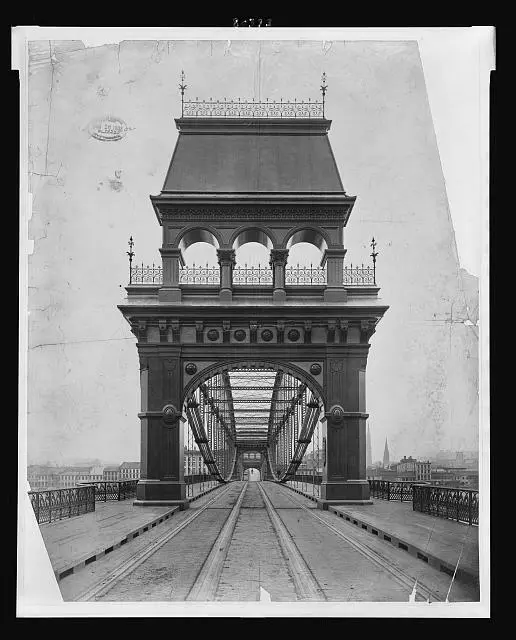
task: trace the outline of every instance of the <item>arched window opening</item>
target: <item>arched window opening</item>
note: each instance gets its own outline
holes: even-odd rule
[[[208,265],[218,267],[217,250],[213,245],[205,242],[196,242],[188,247],[183,253],[183,258],[186,265],[191,266],[195,265],[200,266]]]
[[[287,265],[290,266],[319,266],[323,255],[323,252],[317,247],[310,243],[304,242],[299,242],[292,246],[289,250]]]
[[[180,270],[180,276],[179,280],[180,284],[210,284],[217,285],[220,281],[220,270],[218,262],[217,251],[219,244],[218,240],[210,231],[203,229],[192,229],[183,235],[178,245],[182,252],[183,259],[185,263]]]
[[[263,230],[256,228],[249,228],[251,229],[246,229],[239,233],[233,242],[233,248],[236,250],[240,249],[243,245],[250,243],[262,245],[265,249],[269,250],[273,248],[273,244],[271,239]]]
[[[233,284],[272,285],[273,281],[273,277],[272,270],[269,264],[270,252],[269,248],[262,243],[249,241],[239,246],[235,251],[236,266],[233,272]]]
[[[319,251],[324,252],[328,247],[325,237],[320,232],[315,229],[308,228],[306,229],[301,229],[295,232],[289,239],[287,244],[287,248],[290,249],[295,245],[299,243],[308,243],[315,246]]]
[[[289,250],[287,265],[285,273],[285,283],[287,286],[296,285],[322,285],[326,284],[326,268],[320,266],[323,253],[318,247],[311,243],[305,242],[298,242],[292,246]]]
[[[192,245],[196,243],[206,243],[213,246],[215,249],[219,248],[219,243],[215,235],[206,229],[196,228],[188,231],[182,236],[178,245],[183,253]]]

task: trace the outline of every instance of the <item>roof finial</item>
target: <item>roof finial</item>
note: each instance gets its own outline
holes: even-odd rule
[[[322,95],[323,111],[323,119],[324,117],[325,97],[325,96],[327,89],[327,82],[326,73],[324,72],[322,73],[321,82],[321,87],[320,87]]]
[[[129,251],[125,253],[129,256],[129,284],[133,283],[132,282],[132,260],[135,254],[134,254],[133,250],[134,242],[132,236],[131,236],[128,243],[129,247]]]
[[[376,284],[376,277],[375,273],[376,265],[376,258],[378,254],[378,253],[375,249],[377,244],[373,236],[371,243],[372,251],[372,253],[370,254],[373,259],[373,276],[374,284]]]
[[[187,87],[185,83],[185,75],[184,70],[181,70],[181,77],[180,75],[181,82],[179,86],[181,93],[182,113],[182,118],[184,115],[184,93]]]

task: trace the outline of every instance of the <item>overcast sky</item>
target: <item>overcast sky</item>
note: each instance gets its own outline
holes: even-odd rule
[[[377,236],[380,253],[378,267],[381,294],[391,309],[373,339],[369,366],[368,395],[374,459],[381,458],[385,437],[390,438],[392,456],[419,455],[431,445],[468,448],[476,444],[476,421],[464,411],[471,389],[471,371],[460,368],[470,356],[471,342],[463,327],[450,324],[448,352],[434,348],[436,326],[423,328],[432,315],[441,318],[456,294],[456,260],[473,275],[480,275],[480,232],[483,177],[479,149],[479,121],[478,40],[457,33],[423,38],[419,52],[415,42],[230,42],[147,42],[97,46],[88,49],[55,47],[53,71],[42,43],[34,55],[29,82],[30,188],[34,196],[30,235],[35,241],[30,267],[30,297],[28,450],[30,459],[62,461],[82,456],[110,460],[139,459],[139,400],[137,355],[133,337],[116,307],[123,299],[123,286],[127,283],[126,241],[133,234],[137,260],[159,261],[160,230],[147,197],[161,190],[177,135],[173,120],[180,112],[178,80],[183,67],[192,97],[317,98],[321,71],[328,73],[327,115],[333,120],[330,139],[346,192],[358,197],[346,237],[350,261],[368,261],[370,235]],[[123,119],[130,128],[124,140],[104,144],[88,136],[88,126],[94,118],[111,114]],[[420,374],[429,385],[443,386],[437,405],[428,411],[429,389],[422,384],[412,399],[407,397],[411,382]],[[437,291],[426,285],[442,272],[450,277]],[[394,389],[391,383],[402,365],[407,369]],[[407,364],[405,350],[410,339],[414,363]],[[436,341],[441,345],[448,336],[447,326]],[[259,254],[248,249],[246,259],[258,259]],[[190,261],[205,256],[194,249]],[[316,261],[315,250],[303,257]],[[420,365],[428,357],[432,369]],[[432,420],[440,422],[433,434]]]

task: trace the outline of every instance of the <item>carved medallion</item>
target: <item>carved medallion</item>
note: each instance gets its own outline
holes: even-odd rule
[[[321,373],[322,369],[321,365],[319,363],[315,363],[311,365],[310,369],[310,373],[313,375],[318,375]]]
[[[190,375],[194,375],[197,371],[197,367],[196,364],[192,363],[188,363],[185,368],[186,373]]]
[[[271,330],[267,329],[266,329],[261,332],[261,337],[265,342],[269,342],[270,341],[273,339],[273,333]]]
[[[240,329],[239,329],[234,332],[234,336],[235,340],[240,342],[246,339],[246,333],[244,330]]]
[[[219,338],[220,334],[218,330],[216,329],[210,329],[207,333],[207,338],[211,341],[217,341]]]
[[[163,407],[162,413],[163,411],[163,420],[165,424],[169,426],[175,424],[182,415],[176,408],[173,404],[168,404]]]
[[[288,333],[287,335],[289,340],[294,342],[300,339],[300,332],[296,329],[291,329]]]
[[[343,423],[344,417],[344,410],[340,405],[336,405],[334,406],[333,406],[330,412],[331,418],[332,421],[335,426],[339,426]]]

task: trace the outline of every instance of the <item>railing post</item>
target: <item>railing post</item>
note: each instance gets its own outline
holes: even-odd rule
[[[217,256],[220,267],[220,281],[219,298],[221,302],[231,302],[232,298],[233,275],[233,271],[236,261],[235,250],[231,249],[217,249]]]
[[[273,302],[283,302],[286,300],[285,281],[285,271],[289,253],[288,249],[272,249],[270,253],[270,259],[269,264],[273,271]]]
[[[38,492],[34,495],[36,495],[36,518],[39,525],[39,492]]]
[[[469,525],[472,525],[472,492],[470,491],[468,491],[468,517]]]
[[[387,500],[390,501],[390,481],[387,481]]]
[[[324,294],[324,300],[329,302],[338,301],[347,301],[347,292],[343,282],[344,270],[344,258],[346,253],[346,249],[342,248],[336,249],[326,249],[321,260],[321,267],[326,267],[327,279],[326,288]]]

